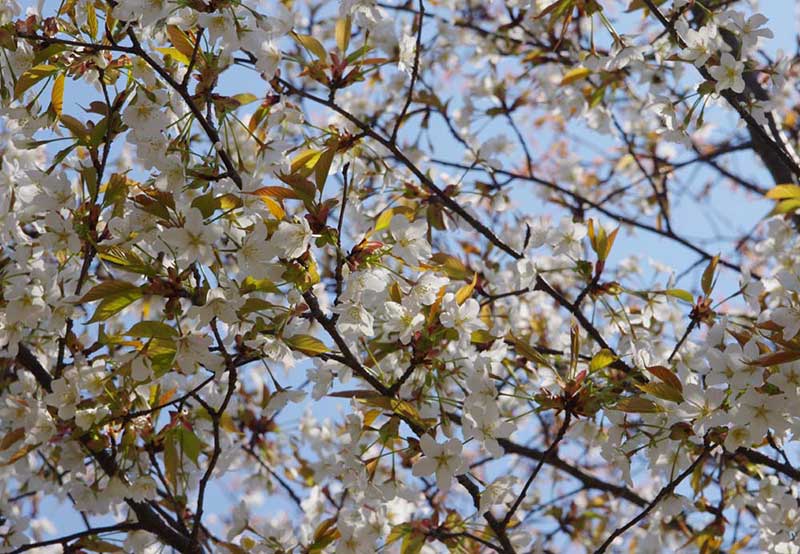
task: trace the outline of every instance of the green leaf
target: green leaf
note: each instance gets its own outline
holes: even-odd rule
[[[198,459],[204,445],[194,432],[183,426],[177,426],[176,431],[177,439],[183,453],[196,465],[198,465]]]
[[[663,293],[669,296],[671,296],[690,303],[694,303],[693,295],[689,292],[685,290],[681,289],[666,289]]]
[[[159,321],[140,321],[132,326],[125,334],[127,336],[151,338],[171,339],[178,336],[177,330],[171,326]]]
[[[327,53],[323,45],[314,37],[307,35],[301,35],[293,32],[291,36],[297,42],[307,50],[315,55],[319,59],[324,62],[327,58]]]
[[[594,372],[606,367],[618,359],[610,350],[604,348],[594,355],[589,364],[589,371]]]
[[[127,292],[104,298],[97,307],[95,313],[87,323],[93,323],[105,320],[119,312],[137,300],[144,296],[141,290],[135,289]]]
[[[165,476],[167,481],[174,486],[177,484],[178,455],[176,446],[177,438],[176,433],[165,433],[163,444],[164,449],[163,454],[164,460]]]
[[[78,303],[90,302],[116,295],[123,294],[133,291],[138,291],[139,287],[129,282],[121,280],[110,279],[102,282],[85,293]]]
[[[404,536],[400,550],[400,554],[419,554],[426,541],[426,535],[415,529]]]
[[[146,264],[138,255],[131,251],[116,246],[109,248],[106,252],[101,252],[97,255],[103,260],[113,264],[119,269],[147,276],[153,276],[157,273],[153,268]]]
[[[288,338],[284,338],[284,342],[292,348],[310,356],[315,356],[319,354],[329,352],[329,348],[320,340],[310,335],[295,335]]]
[[[56,66],[47,64],[40,64],[24,72],[17,81],[14,90],[14,98],[17,99],[23,95],[27,90],[40,81],[57,72],[60,68]]]

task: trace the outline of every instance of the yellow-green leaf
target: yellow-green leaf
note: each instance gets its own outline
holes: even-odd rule
[[[335,35],[337,46],[342,54],[346,54],[351,36],[351,18],[349,16],[342,18],[338,18],[335,29]]]
[[[186,66],[190,65],[190,59],[175,47],[158,47],[154,49],[156,50],[166,57],[167,56],[171,57],[174,60]]]
[[[142,291],[138,289],[128,291],[104,298],[97,307],[92,317],[87,323],[93,323],[105,320],[119,312],[137,300],[143,297]]]
[[[310,335],[294,335],[294,336],[286,338],[284,340],[290,348],[301,352],[310,356],[315,356],[319,354],[328,352],[329,348],[320,340]]]
[[[702,290],[707,297],[710,295],[713,289],[715,271],[719,261],[720,256],[715,254],[711,259],[703,274],[701,281]]]
[[[65,77],[64,73],[59,73],[55,78],[51,93],[51,104],[56,115],[59,119],[61,117],[63,110],[64,91],[65,83]]]
[[[314,37],[307,35],[301,35],[293,32],[292,36],[296,42],[312,53],[320,60],[325,61],[327,57],[327,53],[323,45]]]
[[[316,184],[319,191],[323,190],[326,181],[339,143],[335,143],[329,147],[329,148],[322,152],[317,162],[314,167],[315,179]]]
[[[132,326],[125,334],[127,336],[151,338],[171,339],[178,336],[177,330],[171,326],[159,321],[140,321]]]
[[[45,78],[60,70],[57,66],[46,64],[40,64],[24,72],[18,79],[14,88],[14,99],[18,98],[31,87]]]
[[[685,290],[681,289],[671,289],[665,289],[664,294],[683,300],[690,303],[693,303],[693,297],[691,293]]]
[[[618,359],[610,350],[604,348],[594,355],[589,364],[589,371],[592,372],[597,371],[606,367],[614,362]]]
[[[583,67],[578,67],[567,72],[562,79],[561,84],[562,86],[567,85],[572,83],[583,79],[587,77],[591,74],[591,70],[587,68]]]
[[[81,297],[78,303],[90,302],[116,295],[131,292],[129,291],[139,290],[139,287],[129,282],[121,280],[110,279],[102,282],[91,289]]]
[[[471,282],[461,287],[457,292],[455,298],[459,305],[463,304],[464,302],[472,296],[475,287],[477,282],[477,272],[473,276],[473,277]]]
[[[778,200],[782,200],[792,198],[800,198],[800,186],[792,184],[780,184],[769,190],[766,194],[767,198]]]
[[[166,29],[168,37],[173,46],[186,58],[187,64],[192,57],[194,52],[194,43],[190,37],[185,32],[175,25],[168,25]]]
[[[92,40],[96,39],[98,30],[98,21],[96,12],[95,7],[93,3],[89,3],[87,7],[87,23],[89,34]]]

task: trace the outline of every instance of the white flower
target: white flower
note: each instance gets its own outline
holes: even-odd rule
[[[485,329],[486,326],[480,318],[480,304],[473,298],[466,299],[463,304],[459,305],[456,300],[455,295],[448,293],[444,296],[442,303],[442,311],[439,317],[441,322],[445,327],[452,328],[457,330],[463,342],[469,342],[472,331],[480,329]]]
[[[336,322],[338,328],[344,335],[372,337],[374,334],[373,326],[374,318],[362,305],[356,304],[346,304],[342,303],[332,310],[340,315]]]
[[[297,223],[281,222],[273,235],[269,238],[269,245],[280,258],[290,260],[298,257],[305,253],[310,243],[312,237],[312,233],[307,220],[303,218]]]
[[[760,13],[756,13],[746,19],[743,13],[734,11],[731,15],[732,24],[734,28],[738,33],[744,51],[756,46],[760,38],[773,38],[773,31],[763,27],[769,19]]]
[[[496,406],[492,404],[488,404],[481,407],[475,406],[464,416],[464,438],[472,438],[482,443],[488,452],[495,458],[500,458],[505,450],[497,443],[499,438],[507,439],[515,429],[515,424],[502,419]]]
[[[450,489],[452,477],[467,472],[466,463],[462,455],[463,446],[458,439],[452,438],[443,444],[438,444],[430,435],[426,434],[420,438],[420,445],[423,455],[413,466],[412,470],[413,476],[427,476],[435,473],[438,487],[443,493]]]
[[[202,214],[198,209],[192,208],[186,214],[183,226],[166,229],[161,235],[162,239],[167,243],[174,252],[178,259],[184,260],[190,264],[196,262],[209,266],[214,260],[213,244],[221,234],[215,224],[206,224]]]
[[[399,42],[400,53],[398,63],[399,70],[411,75],[413,70],[413,66],[416,53],[416,37],[413,35],[403,34]]]
[[[553,238],[555,241],[553,252],[554,255],[564,254],[569,255],[580,255],[580,245],[582,240],[587,234],[587,227],[582,223],[574,222],[571,217],[565,216],[561,220],[557,229],[553,232]]]
[[[711,67],[709,70],[710,75],[716,80],[716,92],[719,93],[726,89],[730,89],[737,93],[743,93],[745,85],[742,75],[744,68],[744,63],[735,59],[730,53],[723,53],[720,61],[720,65]]]
[[[395,239],[395,244],[392,246],[391,253],[405,261],[408,265],[416,267],[421,260],[427,260],[431,254],[431,249],[430,245],[425,237],[427,231],[427,227],[424,221],[419,220],[412,223],[404,215],[394,215],[391,220],[389,229],[393,238]]]
[[[383,325],[386,333],[398,333],[400,342],[405,345],[409,343],[414,333],[423,327],[425,319],[423,314],[418,312],[412,316],[410,311],[404,306],[395,302],[386,302],[383,307],[385,318]]]
[[[681,56],[688,61],[692,61],[696,67],[700,67],[704,65],[712,55],[719,50],[718,30],[716,25],[712,23],[704,26],[697,30],[688,27],[685,21],[680,20],[676,25],[676,28],[686,44],[686,46],[681,52]]]

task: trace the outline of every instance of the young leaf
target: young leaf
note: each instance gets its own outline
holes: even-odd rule
[[[710,261],[703,274],[701,281],[702,290],[707,298],[710,295],[713,289],[715,271],[719,261],[720,255],[715,255]]]
[[[156,321],[140,321],[132,326],[125,334],[128,336],[150,338],[172,339],[178,336],[178,333],[176,329],[162,322]]]
[[[14,98],[17,99],[23,95],[28,89],[45,78],[60,70],[57,66],[46,64],[40,64],[24,72],[18,79],[14,88]]]
[[[335,35],[337,46],[342,54],[346,54],[349,44],[351,36],[351,20],[350,16],[346,16],[346,17],[337,19],[335,30]]]
[[[63,109],[65,78],[64,73],[59,73],[55,78],[51,93],[51,104],[58,119],[62,116]]]
[[[315,356],[329,351],[328,347],[320,340],[310,335],[295,335],[284,339],[284,341],[292,348],[310,356]]]
[[[604,348],[594,355],[589,364],[589,371],[594,372],[604,368],[616,361],[618,358],[608,349]]]
[[[97,307],[95,312],[92,317],[87,323],[93,323],[106,320],[137,300],[143,297],[142,290],[136,289],[121,293],[104,298]]]

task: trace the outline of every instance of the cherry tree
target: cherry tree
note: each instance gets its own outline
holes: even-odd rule
[[[63,0],[32,5],[5,0],[0,5],[0,160],[0,552],[362,553],[739,552],[800,553],[800,261],[799,54],[765,49],[777,33],[752,0],[516,0],[500,1],[392,0]]]

